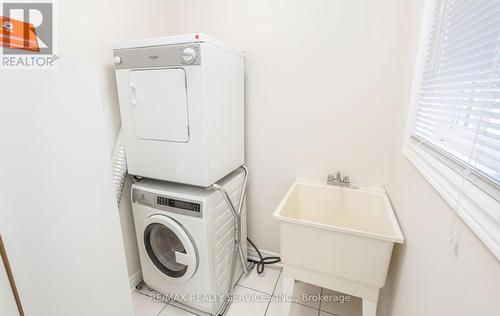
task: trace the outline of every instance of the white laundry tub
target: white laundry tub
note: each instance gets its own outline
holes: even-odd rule
[[[392,208],[384,189],[379,187],[363,188],[351,188],[329,185],[298,179],[292,186],[275,211],[273,217],[280,222],[280,234],[281,256],[284,268],[284,288],[288,293],[293,287],[293,280],[296,279],[334,290],[363,298],[363,316],[375,315],[379,289],[384,286],[394,243],[403,243],[404,239]]]

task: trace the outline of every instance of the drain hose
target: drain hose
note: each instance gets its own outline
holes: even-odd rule
[[[122,134],[122,130],[120,129],[118,136],[116,140],[113,152],[112,159],[112,168],[113,180],[115,188],[115,192],[118,205],[120,204],[125,179],[127,171],[127,165],[125,153],[125,145]]]
[[[254,243],[247,236],[247,240],[256,251],[258,255],[260,260],[257,260],[247,259],[248,261],[256,264],[257,273],[261,275],[264,271],[264,269],[265,265],[278,263],[281,262],[281,258],[276,256],[277,257],[271,256],[267,257],[263,257],[260,251]]]

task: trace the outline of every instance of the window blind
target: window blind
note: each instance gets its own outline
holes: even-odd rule
[[[416,107],[412,137],[432,151],[468,171],[476,178],[491,185],[495,190],[500,188],[500,0],[436,0],[433,6],[424,56],[424,62]]]

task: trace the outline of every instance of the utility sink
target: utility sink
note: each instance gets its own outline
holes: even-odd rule
[[[280,222],[280,249],[284,270],[284,288],[286,293],[293,289],[293,280],[297,279],[306,282],[363,298],[363,316],[375,316],[379,289],[384,286],[394,243],[403,243],[404,239],[387,195],[383,187],[343,187],[299,179],[292,185],[272,216]]]

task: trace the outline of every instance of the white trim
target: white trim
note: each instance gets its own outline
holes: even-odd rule
[[[469,185],[461,183],[464,181],[462,177],[435,157],[415,144],[408,143],[404,149],[404,155],[443,198],[495,256],[500,262],[500,223],[494,217],[490,216],[487,208],[492,206],[500,209],[500,203],[488,198],[486,194],[478,195],[480,190],[469,187],[470,190],[476,190],[472,195],[469,191],[467,194],[461,194],[462,188]]]
[[[417,144],[411,141],[411,137],[414,123],[421,78],[424,67],[424,57],[427,41],[428,28],[431,24],[433,3],[437,0],[426,0],[422,23],[412,89],[411,97],[408,110],[406,126],[402,149],[403,154],[442,197],[495,256],[500,261],[500,221],[491,210],[500,209],[500,203],[494,200],[465,180],[463,176],[458,173]]]
[[[129,277],[129,281],[130,287],[133,291],[137,285],[143,280],[142,272],[140,268],[138,271],[137,271]]]
[[[410,140],[414,125],[415,115],[417,102],[416,101],[420,91],[420,83],[424,68],[424,60],[427,36],[432,19],[432,13],[433,3],[437,0],[425,0],[425,4],[421,24],[418,45],[415,65],[412,84],[412,87],[407,114],[405,134],[403,146],[403,152]]]

